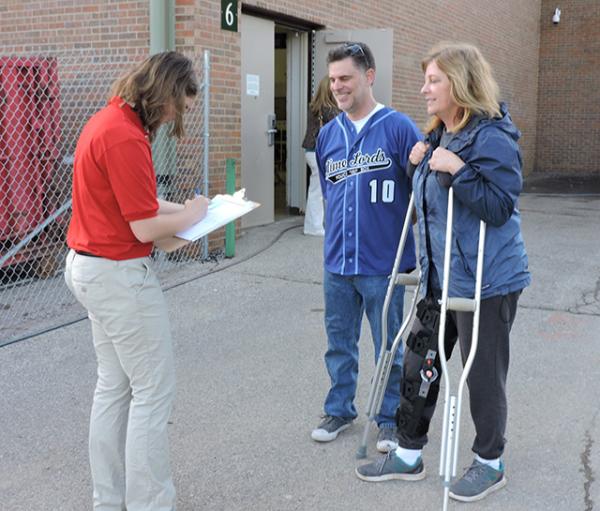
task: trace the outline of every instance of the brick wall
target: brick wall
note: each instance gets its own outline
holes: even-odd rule
[[[3,0],[0,5],[0,46],[2,54],[41,53],[50,51],[79,50],[92,49],[97,52],[124,54],[147,52],[149,41],[149,12],[147,0],[102,0]]]
[[[536,137],[539,18],[541,0],[504,0],[402,0],[365,1],[281,0],[251,0],[246,3],[319,23],[331,28],[393,27],[394,31],[395,69],[393,106],[408,113],[422,126],[425,122],[425,108],[418,94],[422,79],[419,63],[422,56],[432,44],[444,39],[463,40],[477,44],[492,63],[505,98],[508,102],[515,121],[523,133],[522,143],[527,172],[533,168]],[[33,52],[68,49],[84,49],[125,54],[148,52],[148,0],[43,0],[4,0],[0,8],[0,42],[4,53]],[[176,0],[176,46],[181,51],[196,51],[207,48],[212,51],[211,157],[212,181],[220,190],[225,157],[240,158],[240,34],[220,30],[220,3],[197,0]],[[597,13],[600,3],[582,0],[565,3],[565,13],[568,5],[594,4]],[[548,27],[568,31],[569,15],[564,23],[554,28],[543,22],[545,39]]]
[[[196,0],[177,0],[176,15],[176,45],[178,49],[190,43],[193,48],[209,49],[211,54],[211,81],[210,92],[211,98],[209,127],[210,131],[210,178],[211,193],[225,192],[225,164],[227,158],[234,158],[237,163],[238,176],[241,154],[241,34],[220,29],[220,2]]]
[[[542,4],[540,44],[540,69],[538,94],[537,139],[535,171],[547,173],[598,173],[600,158],[600,71],[600,0],[568,0],[559,2],[543,0]],[[558,4],[562,12],[560,23],[554,26],[552,16]]]
[[[525,173],[531,172],[534,166],[536,135],[539,21],[541,0],[502,0],[393,0],[367,1],[311,0],[250,0],[245,3],[306,19],[330,28],[347,28],[390,27],[394,29],[394,57],[393,106],[411,116],[422,128],[426,123],[425,106],[418,93],[422,85],[421,59],[431,46],[442,40],[464,41],[477,44],[493,67],[504,99],[509,105],[513,119],[523,134],[521,145],[523,152]]]
[[[409,0],[249,0],[245,3],[334,28],[390,27],[394,29],[394,89],[392,106],[412,116],[421,127],[426,123],[425,106],[418,92],[422,84],[420,60],[429,47],[441,40],[462,40],[477,44],[492,64],[504,98],[508,103],[515,122],[523,133],[522,144],[526,174],[532,171],[536,154],[539,160],[536,169],[553,170],[547,161],[548,140],[557,147],[559,136],[585,135],[576,129],[577,120],[570,114],[579,110],[582,116],[594,109],[597,135],[599,100],[594,107],[586,100],[586,111],[578,107],[575,96],[559,109],[557,104],[568,88],[560,89],[561,79],[566,79],[569,87],[598,98],[598,92],[578,81],[584,76],[591,81],[592,60],[598,61],[598,51],[593,55],[591,24],[582,22],[573,27],[574,11],[581,12],[585,3],[598,15],[600,2],[572,1],[563,2],[563,21],[557,28],[548,24],[550,2],[543,0]],[[74,49],[126,56],[147,54],[149,43],[149,8],[147,0],[4,0],[0,5],[0,45],[2,54],[37,53]],[[201,0],[176,0],[176,46],[179,51],[199,53],[204,49],[211,50],[212,81],[211,86],[210,150],[211,194],[224,190],[225,160],[233,157],[240,165],[241,149],[241,124],[240,33],[220,30],[220,2]],[[556,129],[546,126],[551,108],[561,120]],[[538,53],[545,65],[540,79],[540,107],[538,116]],[[595,158],[579,156],[577,168],[585,168]],[[544,14],[542,22],[542,47],[540,52],[540,12],[543,6]],[[572,33],[576,29],[587,29],[586,36]],[[568,76],[561,78],[557,69],[564,70]],[[566,36],[576,42],[565,46]],[[536,119],[541,129],[536,134]],[[536,136],[539,146],[536,153]]]

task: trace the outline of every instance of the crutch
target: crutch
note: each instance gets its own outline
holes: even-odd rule
[[[442,295],[440,313],[438,348],[444,380],[445,394],[441,454],[440,461],[440,475],[443,479],[444,490],[443,511],[447,511],[451,478],[456,476],[456,472],[460,426],[460,418],[462,402],[462,393],[476,353],[478,342],[484,250],[486,227],[485,221],[480,221],[480,226],[474,299],[455,297],[448,297],[452,236],[453,208],[453,191],[451,186],[448,193],[448,209],[446,230]],[[446,316],[447,310],[466,312],[473,312],[473,322],[471,344],[470,350],[459,381],[457,395],[450,395],[450,386],[444,342]]]
[[[409,231],[412,227],[412,222],[414,207],[414,194],[411,194],[399,243],[382,311],[382,334],[380,350],[374,376],[372,380],[367,406],[367,419],[361,441],[356,454],[356,458],[361,459],[366,457],[367,449],[367,439],[370,425],[375,419],[380,410],[390,374],[395,354],[402,340],[402,336],[413,318],[420,285],[420,274],[414,274],[398,273],[399,268]],[[400,328],[391,347],[387,350],[387,316],[394,289],[396,285],[415,286],[410,311]]]

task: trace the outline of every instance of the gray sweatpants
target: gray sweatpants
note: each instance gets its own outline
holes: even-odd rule
[[[509,363],[509,334],[515,318],[518,300],[522,291],[517,291],[507,295],[489,298],[481,301],[479,338],[477,352],[467,380],[469,391],[471,415],[475,426],[476,436],[471,449],[484,459],[494,459],[500,457],[504,450],[507,414],[506,382]],[[458,338],[463,365],[468,355],[471,344],[473,313],[449,311],[446,319],[445,342],[446,355],[449,358]],[[407,349],[404,356],[404,377],[413,380],[420,380],[419,374],[424,359]],[[427,442],[427,431],[411,435],[399,428],[398,437],[400,446],[409,449],[422,449]],[[423,417],[428,425],[435,411],[436,399],[432,399],[423,410]],[[416,331],[421,327],[417,318],[412,331]]]
[[[150,266],[149,258],[140,258],[123,261],[117,261],[80,255],[71,250],[67,256],[65,274],[66,283],[77,299],[87,310],[91,323],[98,366],[98,377],[91,414],[89,437],[89,451],[93,485],[94,510],[99,511],[171,511],[175,509],[175,491],[170,472],[167,425],[175,390],[174,358],[166,305],[159,283]]]

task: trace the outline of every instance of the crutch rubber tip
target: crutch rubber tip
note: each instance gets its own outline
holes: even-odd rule
[[[367,450],[366,446],[360,446],[357,451],[356,454],[356,459],[363,459],[367,457]]]

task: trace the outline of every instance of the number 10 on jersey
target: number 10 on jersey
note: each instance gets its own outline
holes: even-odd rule
[[[390,203],[394,202],[395,190],[395,181],[391,180],[384,180],[380,182],[376,179],[372,179],[369,183],[370,191],[370,202],[373,203],[381,202],[386,203]]]

